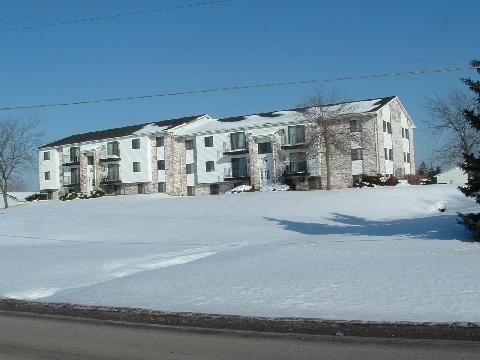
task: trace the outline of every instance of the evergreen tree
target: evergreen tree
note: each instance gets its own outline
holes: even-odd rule
[[[427,175],[428,171],[428,169],[427,164],[423,161],[422,161],[419,167],[417,173],[422,176],[423,176]]]
[[[468,175],[468,184],[464,187],[460,187],[460,189],[466,196],[475,198],[476,202],[480,204],[480,155],[473,153],[465,153],[462,168]],[[474,92],[475,98],[475,104],[472,108],[464,109],[464,115],[471,125],[477,132],[480,131],[480,80],[464,79],[462,81],[468,86],[470,90]],[[480,240],[480,214],[477,213],[471,214],[459,214],[460,218],[461,218],[460,223],[464,224],[467,228],[473,232],[474,236],[477,240]],[[474,60],[471,63],[478,73],[480,73],[480,60]]]

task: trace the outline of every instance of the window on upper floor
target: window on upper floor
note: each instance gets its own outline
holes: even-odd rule
[[[132,149],[140,149],[140,139],[138,138],[136,139],[132,139]]]
[[[165,170],[165,160],[158,160],[157,163],[157,169],[160,170]]]
[[[362,160],[363,158],[363,152],[362,148],[358,148],[356,149],[352,149],[351,152],[351,157],[352,161],[358,160]]]
[[[389,134],[391,134],[392,133],[391,124],[390,122],[384,121],[383,122],[383,132],[385,132]]]
[[[48,171],[44,173],[44,179],[46,180],[50,180],[50,171]]]
[[[194,146],[194,142],[193,139],[189,139],[185,140],[185,149],[188,150],[193,150]]]
[[[46,160],[50,160],[50,151],[45,151],[43,154],[43,159]]]
[[[350,123],[350,132],[360,132],[362,128],[361,129],[361,124],[360,120],[351,120]]]
[[[205,138],[204,136],[204,141],[205,147],[213,147],[213,136],[206,136]]]
[[[215,171],[215,162],[213,161],[206,161],[206,172],[211,172]]]
[[[384,148],[384,152],[385,160],[393,160],[393,149]]]
[[[258,143],[258,154],[263,154],[272,153],[272,143],[270,142],[265,142],[263,143]]]
[[[107,155],[110,156],[119,156],[119,142],[117,141],[107,142]],[[132,149],[133,147],[133,140],[132,142]],[[137,140],[139,140],[138,138]],[[139,147],[139,144],[138,145]]]
[[[157,147],[161,147],[164,146],[164,137],[162,136],[158,136],[160,137],[156,137],[156,145]]]
[[[88,157],[87,155],[87,165],[91,165],[90,166],[94,165],[94,156],[89,155]]]
[[[289,126],[288,129],[288,143],[289,145],[293,145],[305,143],[305,126],[303,125],[298,125],[296,126]]]
[[[402,138],[409,139],[409,130],[406,128],[402,128]]]
[[[245,132],[236,132],[230,134],[230,138],[231,150],[244,149],[246,149],[246,137]]]
[[[406,152],[404,152],[404,162],[409,163],[410,163],[410,153]]]
[[[133,172],[141,172],[141,166],[140,162],[133,162]]]

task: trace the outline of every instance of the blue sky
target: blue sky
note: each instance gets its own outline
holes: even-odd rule
[[[478,17],[480,4],[477,0],[451,1],[295,1],[291,0],[273,1],[234,0],[221,4],[166,11],[99,21],[21,31],[1,31],[6,29],[108,15],[146,9],[154,9],[201,2],[203,0],[135,0],[8,1],[0,0],[0,37],[2,45],[0,55],[0,107],[136,95],[293,80],[330,78],[330,77],[468,65],[469,60],[480,58]],[[162,98],[157,99],[43,109],[0,112],[0,117],[35,117],[40,119],[46,142],[77,133],[196,114],[208,113],[215,117],[221,117],[290,108],[301,104],[319,85],[306,85]],[[452,87],[461,87],[460,77],[476,76],[472,70],[453,73],[324,83],[323,89],[337,91],[350,100],[398,95],[416,123],[416,161],[430,161],[433,151],[441,145],[432,140],[425,124],[424,102],[426,96],[443,93]],[[34,171],[25,175],[30,188],[37,187]]]

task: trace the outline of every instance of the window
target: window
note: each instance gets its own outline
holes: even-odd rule
[[[108,170],[107,181],[116,181],[120,179],[119,172],[119,165],[117,164],[108,164]]]
[[[186,172],[187,174],[191,174],[194,173],[194,165],[196,164],[192,163],[189,163],[191,164],[186,164]]]
[[[385,160],[393,160],[393,149],[390,149],[384,148]]]
[[[207,161],[206,164],[206,172],[210,172],[215,171],[215,166],[214,161]]]
[[[410,163],[410,159],[411,161],[410,157],[410,153],[407,153],[407,163]]]
[[[185,149],[188,150],[193,150],[194,144],[192,139],[188,139],[190,140],[185,140]]]
[[[291,153],[290,156],[290,162],[289,167],[287,172],[292,174],[299,173],[306,173],[307,171],[307,166],[306,153],[304,152],[298,152],[296,153]]]
[[[78,147],[71,147],[69,150],[69,161],[72,162],[78,162],[79,160],[80,148]]]
[[[133,162],[133,172],[140,172],[141,170],[140,162]]]
[[[50,160],[50,151],[47,151],[43,153],[43,156],[44,160]]]
[[[132,149],[140,149],[140,139],[136,138],[138,139],[132,139]]]
[[[351,155],[352,161],[358,160],[362,160],[363,159],[363,155],[362,148],[358,148],[356,149],[352,149],[351,151]]]
[[[247,160],[246,156],[241,158],[233,158],[231,159],[232,169],[232,177],[246,177],[247,175]]]
[[[87,156],[87,165],[91,165],[90,166],[94,165],[94,156]]]
[[[404,152],[404,162],[409,163],[410,163],[410,153]]]
[[[137,185],[137,193],[140,194],[144,194],[145,192],[145,184],[141,183]]]
[[[409,139],[409,130],[406,128],[402,128],[402,138]]]
[[[392,133],[391,128],[391,123],[389,122],[383,121],[383,132],[388,132],[386,133],[390,134]]]
[[[264,143],[258,143],[258,154],[261,154],[272,153],[272,143],[270,142],[266,142]]]
[[[71,171],[71,184],[78,184],[80,183],[79,174],[79,169],[77,168],[72,168]]]
[[[232,133],[230,134],[231,146],[231,150],[244,149],[246,149],[246,137],[244,132],[235,132],[237,133]]]
[[[205,147],[213,147],[213,136],[206,136],[208,137],[204,137],[204,141]]]
[[[190,196],[194,196],[195,194],[195,187],[193,186],[187,186],[187,195]]]
[[[161,193],[165,193],[166,191],[166,183],[164,182],[159,182],[158,185],[158,192]]]
[[[164,137],[162,136],[158,137],[156,137],[156,145],[157,147],[161,147],[164,146]]]
[[[157,162],[157,166],[158,170],[165,170],[165,160],[158,160]]]
[[[351,120],[350,123],[350,132],[360,132],[361,130],[361,122],[358,120]]]
[[[288,129],[288,144],[290,145],[294,145],[298,144],[305,143],[305,126],[303,125],[300,125],[296,126],[289,126]]]
[[[119,156],[119,145],[118,141],[114,141],[112,142],[108,142],[107,145],[107,155],[110,156]],[[133,147],[133,141],[132,143],[132,149]],[[137,140],[139,140],[138,138]]]
[[[50,180],[50,171],[48,171],[44,173],[44,179],[46,180]]]

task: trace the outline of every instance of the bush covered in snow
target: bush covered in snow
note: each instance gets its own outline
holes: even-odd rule
[[[26,197],[25,196],[25,201],[31,202],[34,201],[43,200],[47,200],[47,194],[35,193],[30,195]]]
[[[227,193],[235,193],[248,192],[253,191],[253,188],[251,186],[247,185],[241,185],[236,187]]]
[[[274,183],[276,184],[263,185],[260,189],[261,192],[280,191],[289,191],[290,189],[291,188],[287,185],[283,184],[278,184]]]
[[[85,199],[96,198],[101,197],[105,195],[105,192],[101,190],[94,190],[96,191],[92,191],[89,193],[79,193],[73,192],[64,194],[58,198],[62,201],[64,201],[76,199]]]
[[[386,179],[384,185],[387,186],[396,186],[399,182],[399,180],[394,176],[392,175]]]

